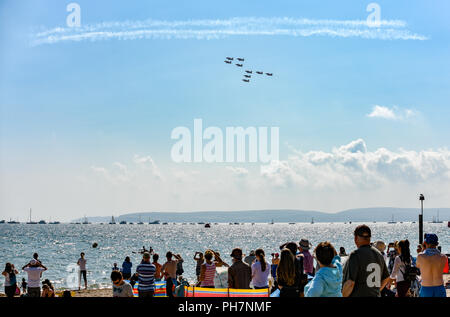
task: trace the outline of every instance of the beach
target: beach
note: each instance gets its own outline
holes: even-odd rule
[[[85,289],[73,291],[71,291],[72,295],[72,297],[82,297],[87,298],[85,297],[96,298],[103,298],[112,297],[112,288],[102,288],[100,289],[89,289],[85,290]],[[447,297],[450,298],[450,278],[450,274],[445,274],[444,277],[444,283],[449,286],[447,286],[446,293],[447,293]],[[62,290],[57,290],[56,292],[59,296],[62,292]],[[0,293],[0,297],[5,297],[5,293]]]

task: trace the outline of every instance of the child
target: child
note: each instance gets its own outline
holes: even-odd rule
[[[28,284],[25,279],[26,278],[22,278],[21,289],[22,287],[22,293],[25,294],[26,294],[27,290],[27,284]]]
[[[320,267],[314,277],[305,287],[305,297],[342,297],[341,287],[342,285],[342,265],[340,262],[340,258],[332,244],[328,242],[321,242],[314,251],[316,259]]]

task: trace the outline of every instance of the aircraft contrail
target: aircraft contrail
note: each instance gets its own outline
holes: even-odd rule
[[[51,44],[68,41],[95,41],[113,39],[129,40],[140,39],[218,39],[233,36],[286,36],[301,37],[320,36],[341,37],[345,38],[354,37],[368,39],[391,40],[428,40],[425,36],[408,31],[406,22],[399,20],[381,20],[377,27],[372,27],[363,20],[321,20],[280,17],[265,18],[247,17],[237,17],[228,19],[215,19],[173,21],[155,20],[106,22],[86,25],[74,28],[62,27],[40,30],[31,35],[31,45]]]

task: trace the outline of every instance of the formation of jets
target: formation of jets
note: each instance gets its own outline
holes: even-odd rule
[[[253,70],[245,70],[244,79],[241,80],[248,83],[249,83],[252,76],[247,74],[253,74]],[[243,58],[236,58],[237,61],[242,63],[236,63],[234,64],[238,67],[243,67],[243,62],[246,60]],[[234,61],[234,57],[226,57],[225,63],[230,64]],[[264,72],[262,71],[254,71],[259,75],[264,75]],[[273,75],[273,73],[267,73],[266,71],[265,75],[272,77]]]

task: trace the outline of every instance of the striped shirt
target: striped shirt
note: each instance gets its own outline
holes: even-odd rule
[[[154,276],[156,271],[156,267],[152,264],[147,262],[143,262],[137,266],[136,271],[138,274],[138,279],[139,283],[138,288],[139,291],[154,291],[155,286],[154,281]]]
[[[214,280],[216,269],[215,263],[209,264],[206,261],[205,263],[205,268],[204,279],[201,284],[201,287],[210,286],[214,286]]]

